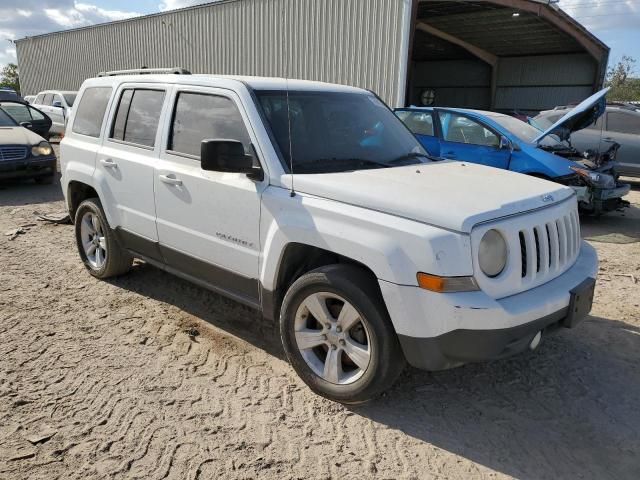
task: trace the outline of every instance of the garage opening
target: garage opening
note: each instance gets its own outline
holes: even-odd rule
[[[406,105],[461,107],[527,114],[580,101],[599,89],[603,84],[609,48],[553,4],[534,0],[455,1],[420,0],[415,10],[414,27],[410,52]]]

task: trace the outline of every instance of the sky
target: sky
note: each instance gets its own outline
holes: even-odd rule
[[[17,0],[1,0],[0,9],[0,68],[10,62],[16,63],[15,47],[11,41],[29,36],[126,18],[139,15],[169,10],[206,2],[202,0]],[[633,56],[637,61],[635,73],[640,76],[640,0],[561,0],[557,3],[611,48],[610,65],[616,62],[624,55]]]

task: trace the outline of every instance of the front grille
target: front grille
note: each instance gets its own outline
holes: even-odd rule
[[[578,213],[573,210],[556,219],[518,231],[518,235],[520,246],[521,268],[521,278],[529,280],[535,280],[565,269],[568,264],[574,261],[578,253],[581,241]]]
[[[27,147],[23,146],[16,145],[18,146],[8,145],[10,146],[0,146],[0,161],[5,161],[22,160],[27,157]]]

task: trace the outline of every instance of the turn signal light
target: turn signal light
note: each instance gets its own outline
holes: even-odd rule
[[[418,286],[424,289],[440,293],[444,293],[470,291],[475,291],[479,289],[473,277],[445,277],[419,272],[417,275]]]

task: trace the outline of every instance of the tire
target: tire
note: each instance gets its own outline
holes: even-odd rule
[[[104,279],[124,274],[130,270],[133,258],[126,250],[122,249],[116,240],[113,232],[109,226],[98,198],[92,198],[84,201],[79,205],[75,217],[75,234],[78,251],[83,262],[90,274],[97,278]],[[93,254],[90,248],[93,247]]]
[[[291,364],[299,376],[314,392],[331,400],[347,404],[359,404],[373,399],[393,384],[403,370],[405,362],[397,336],[393,328],[376,281],[370,274],[361,268],[350,265],[337,264],[319,268],[302,276],[291,285],[284,298],[280,316],[280,331],[284,349]],[[340,325],[345,326],[344,331],[340,330]]]
[[[51,174],[51,175],[36,177],[34,179],[37,184],[44,185],[48,185],[53,184],[55,179],[55,175]]]

